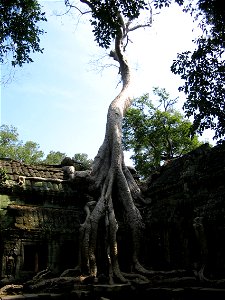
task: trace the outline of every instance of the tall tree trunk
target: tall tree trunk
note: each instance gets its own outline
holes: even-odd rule
[[[131,233],[132,239],[133,253],[132,257],[133,261],[133,265],[137,271],[146,272],[139,263],[138,256],[141,232],[143,228],[143,224],[141,215],[134,203],[134,198],[140,196],[140,191],[128,168],[125,166],[122,148],[122,120],[126,111],[132,103],[131,86],[131,79],[130,68],[124,55],[123,42],[124,34],[122,29],[118,31],[115,40],[115,50],[111,51],[111,55],[119,64],[121,77],[123,85],[120,94],[111,102],[108,111],[105,138],[94,160],[93,167],[91,175],[97,187],[101,189],[101,195],[93,210],[88,216],[82,228],[83,235],[82,242],[82,246],[84,255],[84,259],[87,263],[91,276],[97,277],[96,250],[96,244],[99,221],[104,216],[108,235],[108,259],[111,270],[109,274],[111,278],[110,282],[113,282],[113,276],[125,283],[126,281],[120,270],[118,260],[118,253],[116,235],[118,226],[114,210],[114,205],[115,201],[121,201]],[[116,187],[118,192],[116,198],[112,198],[112,187]]]

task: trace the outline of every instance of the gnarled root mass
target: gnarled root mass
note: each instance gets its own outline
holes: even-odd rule
[[[121,130],[110,130],[111,136],[107,134],[103,144],[98,153],[95,159],[91,176],[96,184],[96,187],[100,187],[101,193],[99,200],[96,202],[92,201],[87,203],[85,207],[86,214],[86,218],[80,229],[80,249],[78,263],[78,269],[85,272],[87,275],[97,279],[98,275],[98,269],[96,259],[96,248],[98,229],[100,221],[104,219],[105,231],[105,237],[106,245],[105,250],[107,259],[109,283],[120,282],[127,283],[126,275],[121,272],[118,260],[117,234],[118,226],[114,206],[118,206],[123,209],[125,218],[127,225],[130,229],[133,253],[132,256],[133,269],[142,274],[146,274],[149,272],[143,268],[139,262],[138,257],[141,234],[144,226],[141,215],[134,202],[134,198],[140,197],[140,191],[128,168],[124,165],[123,155],[120,136],[117,135]],[[118,124],[113,117],[114,129]],[[113,191],[113,187],[117,190],[116,197]]]

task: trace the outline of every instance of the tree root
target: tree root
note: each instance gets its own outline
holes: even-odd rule
[[[6,285],[0,289],[0,295],[17,295],[22,293],[23,291],[23,285],[11,284],[7,285]]]

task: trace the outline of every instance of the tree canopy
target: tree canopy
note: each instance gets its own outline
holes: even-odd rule
[[[31,141],[26,141],[25,143],[19,139],[19,135],[18,131],[16,127],[11,125],[11,126],[4,124],[0,126],[0,158],[8,158],[20,161],[27,164],[41,164],[56,165],[60,165],[64,158],[68,156],[66,154],[59,151],[50,151],[45,158],[45,153],[41,150],[39,145],[35,142]],[[81,170],[85,170],[90,169],[91,164],[92,160],[88,158],[88,155],[84,153],[75,153],[73,157],[72,156],[72,160],[76,165],[76,169]]]
[[[40,29],[39,25],[41,21],[46,21],[45,13],[41,11],[41,7],[37,0],[12,0],[10,1],[4,0],[0,2],[0,63],[3,63],[7,61],[11,61],[12,66],[21,66],[25,63],[29,63],[33,61],[30,54],[33,52],[42,52],[43,50],[40,46],[40,37],[44,32],[44,30]]]
[[[215,133],[214,138],[219,142],[224,139],[225,133],[224,80],[225,81],[224,53],[225,9],[221,0],[199,0],[195,1],[185,0],[153,0],[149,6],[148,1],[124,1],[120,0],[115,1],[83,0],[81,2],[88,5],[91,10],[92,17],[90,21],[93,26],[93,32],[96,40],[101,47],[108,48],[114,38],[118,28],[121,26],[125,34],[126,30],[126,24],[139,17],[142,10],[151,10],[151,6],[159,10],[165,7],[169,7],[172,3],[176,3],[182,7],[184,11],[191,14],[193,19],[197,21],[199,26],[202,30],[202,33],[195,41],[196,50],[192,51],[187,50],[179,54],[171,67],[172,72],[181,76],[185,84],[178,89],[186,94],[187,99],[183,107],[186,116],[194,118],[192,129],[192,133],[198,132],[201,135],[205,129],[212,129]],[[70,1],[66,0],[65,3],[71,6]],[[123,15],[123,22],[120,16]]]
[[[44,152],[38,149],[41,147],[36,143],[32,141],[28,141],[24,143],[20,140],[19,139],[19,135],[17,131],[17,128],[11,125],[11,126],[6,125],[2,125],[0,128],[0,157],[5,158],[9,158],[17,160],[22,161],[28,164],[32,164],[39,163],[43,157],[44,156]]]
[[[196,48],[193,52],[188,50],[178,55],[171,68],[172,72],[181,76],[185,84],[178,89],[187,95],[187,99],[184,105],[184,111],[188,117],[193,116],[194,120],[192,130],[202,134],[204,130],[209,128],[215,130],[214,138],[220,142],[225,138],[225,103],[224,99],[225,93],[225,62],[224,58],[225,42],[225,8],[222,1],[218,0],[198,0],[195,7],[190,1],[185,10],[191,13],[199,23],[199,27],[202,29],[202,33],[195,41]],[[184,0],[184,3],[189,2]]]
[[[199,26],[202,30],[202,34],[195,42],[196,48],[193,52],[188,50],[178,55],[171,68],[173,73],[179,74],[184,81],[184,85],[180,87],[180,91],[184,91],[187,96],[187,100],[184,105],[184,110],[187,117],[194,116],[192,131],[202,134],[204,130],[210,128],[215,131],[215,139],[220,141],[225,137],[224,80],[225,75],[224,66],[224,53],[225,9],[221,0],[199,0],[195,1],[185,0],[155,0],[151,3],[157,10],[169,5],[173,2],[183,7],[184,11],[192,14],[193,18],[199,21]],[[41,11],[41,6],[37,0],[20,0],[6,1],[0,2],[0,64],[10,60],[13,66],[17,65],[21,66],[25,63],[33,62],[31,52],[42,52],[43,50],[40,45],[40,37],[44,32],[40,27],[41,22],[46,21],[45,13]],[[109,48],[116,35],[118,28],[122,28],[124,35],[127,35],[128,28],[134,19],[137,19],[143,10],[147,10],[151,11],[151,7],[147,1],[143,0],[136,1],[124,0],[108,1],[92,0],[82,0],[79,2],[88,7],[91,15],[90,21],[93,27],[94,37],[100,47]],[[65,0],[65,4],[71,8],[75,7],[73,3],[68,0]],[[138,26],[134,26],[131,30],[135,29]],[[150,17],[148,24],[151,22]]]
[[[52,165],[56,165],[60,164],[65,157],[66,157],[66,153],[63,153],[59,151],[50,151],[46,156],[46,158],[42,161],[46,164]]]
[[[126,25],[124,22],[125,19],[131,21],[139,17],[141,10],[146,9],[148,10],[149,8],[148,2],[143,0],[132,1],[128,0],[100,1],[102,0],[79,0],[90,8],[90,12],[91,16],[90,22],[93,27],[93,31],[95,39],[99,46],[108,49],[115,38],[117,31],[122,27],[125,32],[127,30]],[[75,7],[70,0],[65,0],[65,5],[71,7]]]
[[[72,161],[73,159],[75,163],[79,164],[79,170],[84,170],[91,169],[91,168],[93,161],[92,159],[89,159],[87,154],[85,153],[77,153],[72,157]]]
[[[133,152],[131,158],[134,162],[137,172],[143,177],[149,176],[151,172],[157,168],[162,164],[174,158],[176,158],[196,148],[201,145],[196,135],[191,139],[190,134],[191,122],[185,118],[179,111],[174,109],[174,105],[177,101],[177,99],[171,99],[169,93],[163,88],[154,87],[153,90],[154,95],[159,98],[154,101],[150,99],[149,94],[146,94],[136,99],[128,110],[123,121],[123,141],[124,149]]]

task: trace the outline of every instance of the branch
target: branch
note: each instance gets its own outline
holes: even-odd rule
[[[26,179],[30,180],[39,181],[57,182],[60,183],[65,182],[69,182],[69,180],[58,179],[54,178],[48,178],[27,176],[19,176],[18,180],[19,185],[23,185],[24,184]]]
[[[86,0],[80,0],[81,3],[87,4],[90,8],[92,12],[96,9],[95,8],[93,4]],[[67,1],[69,0],[65,0]]]
[[[29,176],[19,176],[18,179],[18,184],[21,185],[25,184],[26,179],[27,180],[40,181],[54,182],[61,183],[71,182],[71,179],[66,179],[48,178],[41,177]],[[88,178],[90,175],[90,170],[86,170],[84,171],[75,171],[75,177],[78,178]]]
[[[149,2],[149,7],[150,15],[147,23],[145,24],[139,24],[131,28],[129,28],[130,24],[131,26],[132,20],[129,20],[126,25],[127,31],[128,32],[130,32],[140,28],[151,27],[152,23],[152,17],[153,13],[152,12],[152,8]]]
[[[131,28],[129,28],[129,27],[131,23],[130,20],[127,24],[127,28],[128,32],[133,31],[140,28],[151,27],[152,25],[152,9],[150,4],[149,3],[149,7],[150,15],[148,21],[146,24],[139,24]]]
[[[68,8],[69,7],[68,13],[70,9],[73,8],[74,8],[79,11],[80,14],[83,15],[89,13],[91,13],[93,8],[93,5],[91,8],[91,3],[88,2],[90,1],[80,0],[80,2],[87,4],[91,9],[91,11],[86,11],[84,12],[79,9],[76,5],[72,5],[70,2],[70,0],[65,0],[65,4]]]
[[[118,69],[118,65],[117,64],[109,63],[104,62],[104,59],[108,58],[109,56],[112,57],[111,54],[105,53],[105,54],[95,59],[94,57],[94,59],[89,61],[89,64],[93,67],[89,69],[92,71],[96,71],[98,73],[102,73],[104,69],[106,69],[110,67],[114,67]]]
[[[130,32],[140,28],[150,27],[152,24],[150,23],[146,23],[148,24],[139,24],[129,29],[128,28],[128,32]]]
[[[71,7],[69,7],[69,8],[66,12],[62,13],[59,14],[55,12],[56,17],[57,16],[61,16],[60,17],[68,14],[71,9]],[[66,4],[66,6],[67,6],[67,5]]]

